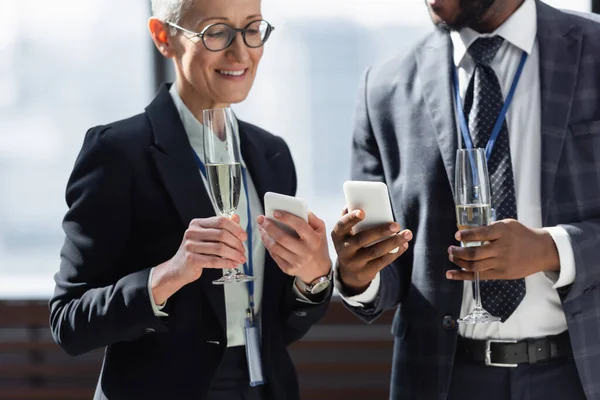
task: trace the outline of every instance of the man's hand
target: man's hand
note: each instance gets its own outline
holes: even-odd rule
[[[450,246],[448,259],[464,270],[447,271],[447,278],[454,280],[474,280],[474,272],[480,272],[480,280],[513,280],[523,278],[543,271],[547,272],[560,270],[560,263],[557,249],[550,234],[542,229],[530,229],[513,219],[507,219],[493,223],[492,225],[459,231],[456,235],[456,239],[467,245],[473,242],[483,242],[483,246],[475,247],[464,247]]]
[[[261,238],[266,248],[279,267],[285,274],[296,277],[308,285],[316,279],[329,273],[331,266],[327,242],[325,223],[311,212],[308,216],[308,223],[302,219],[286,212],[276,211],[273,216],[280,222],[291,227],[298,233],[299,237],[294,237],[280,228],[272,221],[262,215],[257,218]]]
[[[335,249],[338,255],[339,275],[340,279],[350,295],[359,294],[364,292],[376,275],[380,271],[402,255],[408,247],[408,243],[412,238],[412,232],[405,230],[399,233],[401,227],[394,222],[367,229],[356,234],[352,234],[350,229],[365,218],[363,210],[357,210],[350,213],[345,208],[341,217],[331,234]],[[378,244],[370,245],[387,236],[392,236]],[[398,247],[396,254],[390,252]]]

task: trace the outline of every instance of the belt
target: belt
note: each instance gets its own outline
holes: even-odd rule
[[[459,337],[457,346],[456,359],[463,362],[485,364],[486,366],[503,367],[516,367],[520,364],[534,364],[538,362],[561,358],[572,357],[573,355],[568,332],[566,331],[558,335],[535,339],[528,339],[520,341],[504,340],[476,340]]]

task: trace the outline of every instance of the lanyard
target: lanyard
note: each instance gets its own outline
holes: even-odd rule
[[[253,261],[252,254],[253,250],[252,233],[252,222],[247,177],[247,173],[245,168],[242,168],[242,176],[247,202],[247,227],[246,231],[248,236],[248,262],[243,264],[244,272],[246,275],[253,276]],[[254,315],[254,282],[252,281],[247,282],[248,289],[250,310]],[[195,151],[194,154],[197,165],[204,177],[207,178],[206,167]]]
[[[486,147],[486,159],[489,161],[496,141],[502,127],[509,107],[511,103],[526,62],[528,55],[524,50],[517,70],[514,77],[513,82],[502,109],[497,119],[491,135]],[[462,101],[460,95],[457,69],[454,65],[454,78],[453,83],[459,121],[462,135],[467,149],[472,149],[473,145],[470,134],[467,122],[465,118]]]

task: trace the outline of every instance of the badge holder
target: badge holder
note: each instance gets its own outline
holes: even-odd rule
[[[253,313],[250,309],[247,312],[247,316],[245,320],[246,353],[250,380],[250,386],[254,387],[265,384],[262,367],[260,347],[260,330],[256,323]]]

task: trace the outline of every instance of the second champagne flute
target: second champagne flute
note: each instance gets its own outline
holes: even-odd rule
[[[457,151],[455,178],[455,200],[458,229],[462,230],[482,226],[490,225],[492,212],[491,205],[490,185],[484,148],[475,148],[473,149],[461,149]],[[475,308],[466,316],[461,318],[457,322],[468,324],[499,322],[500,318],[493,316],[483,308],[480,295],[479,272],[475,272],[475,279],[473,285]],[[462,246],[482,246],[482,242],[462,243]]]
[[[216,109],[203,110],[204,158],[208,183],[213,200],[219,214],[230,219],[236,211],[238,206],[242,185],[242,171],[240,159],[240,149],[238,136],[236,132],[237,125],[234,114],[230,108],[220,108]],[[253,280],[254,278],[245,274],[238,266],[225,272],[222,278],[215,280],[212,284],[224,284],[246,282]]]

